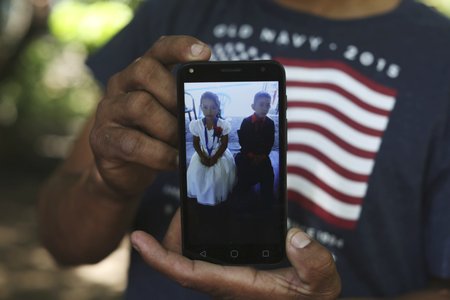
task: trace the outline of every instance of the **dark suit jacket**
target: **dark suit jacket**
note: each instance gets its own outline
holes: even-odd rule
[[[274,144],[274,140],[275,126],[273,121],[267,116],[262,124],[257,124],[252,122],[252,116],[246,118],[242,121],[240,129],[238,132],[239,142],[241,146],[241,153],[245,155],[250,153],[257,154],[262,154],[269,155]]]

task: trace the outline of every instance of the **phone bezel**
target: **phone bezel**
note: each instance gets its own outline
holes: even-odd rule
[[[179,143],[179,163],[182,239],[182,250],[184,255],[192,259],[197,259],[222,264],[238,265],[259,264],[277,264],[285,258],[285,239],[287,228],[286,159],[287,148],[286,91],[285,73],[282,65],[275,61],[269,60],[261,61],[201,62],[192,62],[181,65],[178,69],[177,76]],[[240,81],[277,81],[279,90],[279,111],[278,115],[279,121],[279,164],[280,168],[279,185],[279,200],[283,208],[280,214],[280,242],[275,244],[260,244],[208,246],[190,245],[186,225],[186,218],[184,209],[187,198],[186,175],[186,155],[185,132],[184,91],[186,82],[238,82]],[[264,257],[258,254],[266,249],[270,251],[270,257]],[[240,255],[236,258],[231,257],[231,252],[238,248]],[[208,255],[202,255],[206,250]]]

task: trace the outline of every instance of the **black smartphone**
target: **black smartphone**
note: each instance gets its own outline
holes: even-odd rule
[[[177,77],[179,136],[180,195],[181,199],[183,254],[192,259],[198,259],[221,264],[274,264],[282,261],[285,255],[286,217],[286,110],[285,75],[284,68],[278,62],[266,60],[262,61],[217,62],[193,62],[182,65],[178,70]]]

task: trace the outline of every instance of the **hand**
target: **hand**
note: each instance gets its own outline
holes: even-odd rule
[[[220,157],[212,156],[210,159],[210,166],[213,166],[218,162],[219,158]]]
[[[133,232],[131,239],[133,246],[140,254],[147,264],[185,287],[195,289],[221,299],[336,299],[340,292],[340,280],[331,254],[322,246],[299,229],[292,229],[288,232],[286,240],[286,252],[293,267],[267,271],[257,270],[250,267],[228,266],[217,265],[203,261],[191,260],[181,255],[181,227],[179,209],[173,219],[162,245],[151,236],[144,232],[138,231]]]
[[[147,52],[122,71],[113,76],[108,83],[104,97],[98,106],[95,123],[90,136],[91,147],[94,154],[98,171],[107,185],[122,196],[136,196],[143,192],[153,179],[156,171],[175,169],[178,161],[177,142],[177,116],[176,85],[175,80],[169,69],[175,64],[195,60],[208,60],[211,53],[207,46],[193,37],[183,36],[161,37]]]
[[[200,157],[201,163],[206,166],[209,167],[210,165],[210,158],[208,156],[204,155],[203,155],[201,156]]]

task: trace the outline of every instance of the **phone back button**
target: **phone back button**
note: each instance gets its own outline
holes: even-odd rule
[[[208,251],[204,250],[199,253],[201,255],[199,256],[206,257],[207,256],[207,252]]]
[[[239,251],[237,250],[231,250],[230,253],[230,257],[235,258],[237,258],[239,255]]]

